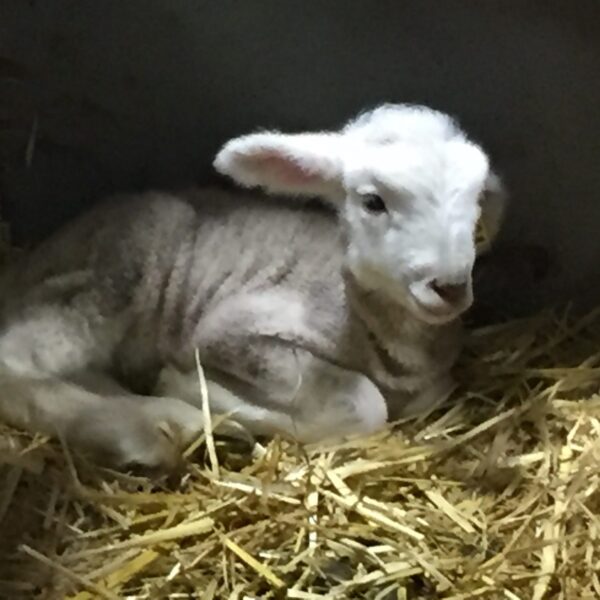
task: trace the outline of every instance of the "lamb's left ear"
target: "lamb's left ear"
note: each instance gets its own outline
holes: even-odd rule
[[[481,225],[486,239],[484,244],[486,250],[496,238],[502,225],[505,214],[508,197],[506,190],[499,176],[495,173],[490,171],[485,184],[480,201],[481,209],[480,225]]]
[[[239,184],[245,187],[263,187],[267,192],[306,196],[318,196],[336,203],[343,196],[342,179],[342,168],[340,136],[332,133],[294,134],[268,133],[250,134],[230,141],[218,153],[213,164],[217,171],[232,178]]]

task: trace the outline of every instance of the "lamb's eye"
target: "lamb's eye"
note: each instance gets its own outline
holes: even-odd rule
[[[384,202],[380,196],[376,194],[368,194],[364,196],[363,205],[366,210],[371,213],[375,214],[379,214],[387,212],[386,206]]]

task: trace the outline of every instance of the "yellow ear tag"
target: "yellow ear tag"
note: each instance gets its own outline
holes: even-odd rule
[[[483,254],[489,250],[491,246],[491,240],[488,232],[484,222],[481,217],[476,224],[475,233],[475,243],[477,256]]]

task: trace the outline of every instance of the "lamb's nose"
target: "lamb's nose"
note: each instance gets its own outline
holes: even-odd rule
[[[441,282],[437,280],[433,280],[429,285],[434,292],[442,299],[449,304],[458,304],[466,297],[468,290],[468,282],[466,281],[458,283],[454,283],[450,284]]]

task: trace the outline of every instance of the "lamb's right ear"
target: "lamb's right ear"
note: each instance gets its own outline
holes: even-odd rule
[[[285,134],[268,132],[248,135],[229,141],[218,153],[213,164],[217,171],[232,178],[239,184],[245,187],[263,187],[267,192],[306,196],[318,196],[335,203],[343,198],[342,175],[343,177],[340,135],[332,133]]]

